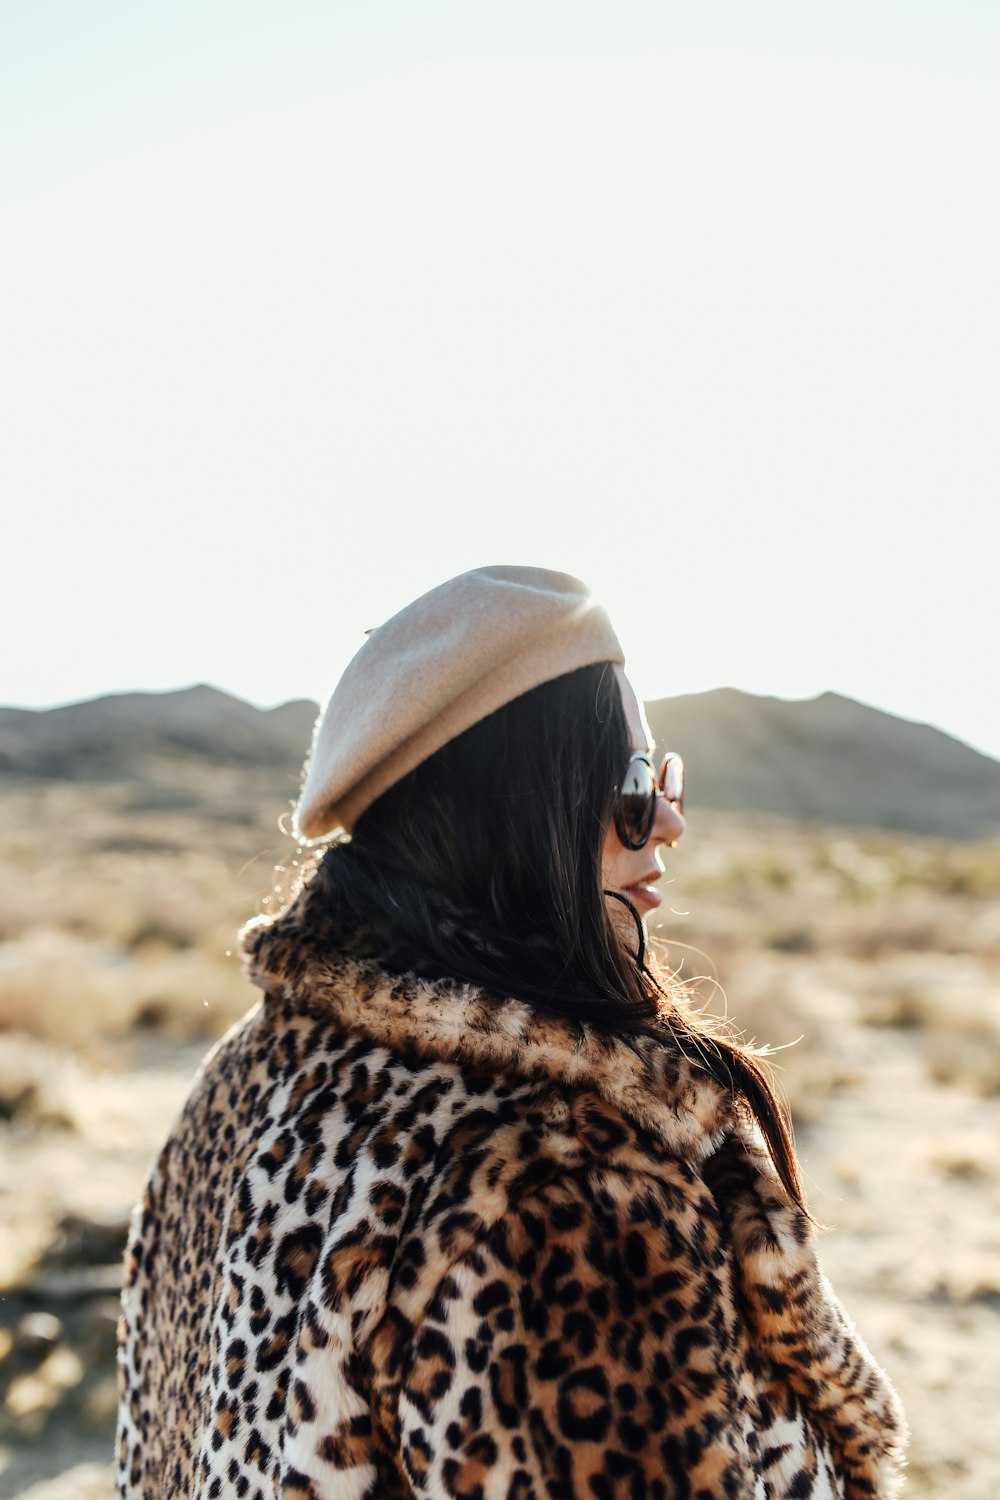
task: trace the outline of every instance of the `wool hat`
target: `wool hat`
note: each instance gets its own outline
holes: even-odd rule
[[[315,728],[294,820],[298,837],[314,841],[341,830],[351,831],[358,818],[379,796],[453,738],[531,688],[581,667],[604,661],[623,663],[622,649],[606,613],[577,578],[559,572],[520,566],[489,566],[459,575],[424,594],[371,633],[345,670]]]

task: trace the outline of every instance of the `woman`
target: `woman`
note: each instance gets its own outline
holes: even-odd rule
[[[897,1493],[904,1425],[892,1390],[834,1301],[817,1268],[789,1131],[758,1060],[707,1027],[646,954],[643,919],[657,904],[663,852],[682,836],[682,774],[675,757],[656,776],[644,721],[608,620],[575,579],[541,570],[487,567],[440,586],[372,633],[344,674],[318,726],[296,814],[301,837],[325,842],[314,870],[281,914],[249,923],[243,938],[250,973],[265,1000],[211,1055],[152,1174],[134,1223],[122,1317],[119,1493],[128,1497],[490,1497],[882,1497]]]

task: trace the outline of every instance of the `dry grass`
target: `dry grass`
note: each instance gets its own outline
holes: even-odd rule
[[[912,1033],[931,1082],[965,1088],[985,1097],[1000,1093],[1000,840],[964,845],[705,815],[691,840],[673,853],[661,932],[671,961],[688,979],[707,975],[698,988],[711,1012],[727,1014],[746,1038],[779,1047],[774,1060],[797,1117],[804,1122],[821,1110],[823,1095],[849,1090],[857,1074],[853,1040],[859,1028]]]
[[[1000,1463],[990,1440],[1000,1366],[1000,841],[961,845],[695,814],[685,842],[669,856],[662,929],[670,955],[714,1015],[729,1013],[747,1037],[774,1045],[777,1076],[792,1105],[815,1213],[838,1230],[824,1241],[824,1262],[864,1331],[901,1386],[915,1430],[909,1494],[915,1499],[983,1500],[1000,1492]],[[234,953],[236,927],[267,904],[276,879],[288,878],[297,851],[276,825],[284,809],[251,773],[203,772],[188,789],[38,787],[29,798],[0,798],[0,1121],[9,1148],[0,1180],[0,1280],[14,1281],[57,1240],[59,1221],[88,1207],[115,1222],[137,1190],[145,1162],[182,1095],[201,1042],[222,1032],[254,1000]],[[91,1335],[69,1328],[0,1407],[0,1494],[10,1475],[56,1473],[53,1442],[98,1495],[103,1480],[92,1464],[96,1427],[107,1423],[107,1367],[62,1388]],[[10,1474],[3,1476],[3,1421],[7,1422]],[[71,1474],[50,1500],[73,1494]]]
[[[218,1036],[246,1009],[250,998],[235,952],[235,930],[247,917],[264,908],[286,865],[298,858],[294,845],[276,826],[281,807],[235,824],[211,823],[189,812],[134,812],[128,788],[48,787],[30,809],[10,798],[0,852],[0,1029],[23,1031],[102,1058],[118,1042],[145,1027],[177,1038]]]

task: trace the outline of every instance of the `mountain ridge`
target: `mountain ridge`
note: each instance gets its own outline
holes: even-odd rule
[[[1000,831],[1000,762],[931,725],[903,719],[830,690],[805,700],[787,700],[723,688],[647,702],[647,715],[659,746],[681,750],[689,771],[689,808],[702,807],[967,838]],[[179,776],[192,761],[276,771],[283,787],[297,771],[310,742],[318,705],[300,698],[265,710],[208,683],[170,691],[111,694],[49,709],[0,707],[0,775],[12,781],[142,781],[154,761],[159,782],[172,762]]]
[[[690,781],[695,802],[727,811],[756,811],[809,820],[969,838],[1000,830],[1000,762],[933,726],[903,719],[840,694],[826,692],[804,701],[751,696],[738,689],[724,688],[647,703],[647,713],[658,744],[692,748]]]

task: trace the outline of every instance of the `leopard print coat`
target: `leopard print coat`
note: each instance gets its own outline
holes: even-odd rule
[[[612,1500],[869,1500],[898,1494],[904,1427],[896,1396],[819,1274],[809,1220],[788,1200],[754,1128],[716,1082],[672,1049],[647,1038],[632,1044],[457,984],[395,977],[313,946],[293,907],[282,918],[251,923],[244,942],[263,1001],[210,1055],[148,1182],[133,1222],[121,1319],[118,1493],[127,1500],[209,1499],[288,1500]]]

